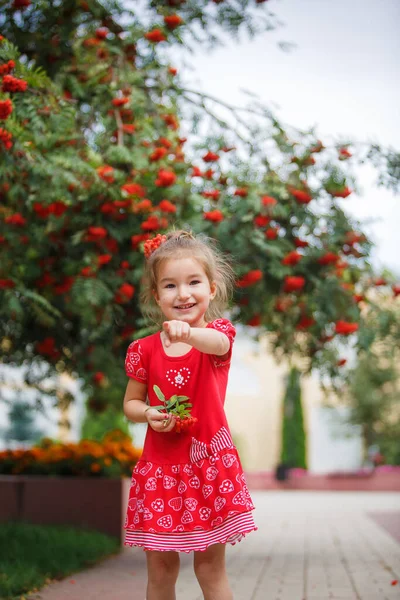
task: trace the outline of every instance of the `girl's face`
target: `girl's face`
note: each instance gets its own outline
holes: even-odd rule
[[[178,259],[169,259],[162,262],[158,271],[157,288],[154,294],[156,301],[167,320],[178,320],[187,322],[191,327],[206,327],[205,315],[211,300],[216,296],[216,282],[210,282],[201,264],[193,258],[180,258]]]

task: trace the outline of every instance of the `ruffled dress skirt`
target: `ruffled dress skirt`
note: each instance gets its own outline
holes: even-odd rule
[[[254,508],[246,482],[235,446],[211,453],[206,449],[199,448],[199,452],[193,454],[190,462],[177,464],[161,464],[143,460],[139,461],[133,471],[125,525],[125,545],[141,547],[145,550],[189,552],[194,551],[205,551],[212,543],[234,544],[242,539],[248,533],[257,529],[251,512]]]

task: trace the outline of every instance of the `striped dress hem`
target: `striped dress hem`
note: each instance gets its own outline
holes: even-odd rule
[[[232,517],[219,526],[210,531],[197,531],[173,533],[152,533],[145,531],[134,531],[126,530],[124,546],[140,546],[147,551],[174,551],[178,552],[205,551],[210,546],[214,544],[234,544],[241,541],[249,532],[257,530],[251,513],[250,511]]]

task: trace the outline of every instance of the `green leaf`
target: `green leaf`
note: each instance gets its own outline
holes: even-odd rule
[[[166,401],[165,397],[160,388],[156,385],[154,385],[153,388],[153,390],[159,399],[160,400],[165,403]]]
[[[175,395],[173,395],[167,403],[167,409],[171,409],[175,404],[179,404],[178,399],[179,398]]]

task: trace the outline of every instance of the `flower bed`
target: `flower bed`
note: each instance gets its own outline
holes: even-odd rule
[[[89,440],[83,440],[77,443],[58,443],[48,439],[43,439],[37,446],[24,450],[7,450],[0,452],[0,475],[27,475],[78,476],[85,477],[89,476],[104,477],[130,477],[133,469],[141,454],[141,450],[134,447],[129,437],[119,431],[113,431],[105,435],[101,443]]]
[[[118,537],[122,542],[123,528],[132,470],[142,452],[132,445],[130,438],[117,430],[106,435],[101,443],[85,440],[75,444],[67,444],[56,443],[46,439],[37,446],[26,450],[7,450],[0,453],[0,522],[26,522],[36,524],[62,524],[90,530],[97,530]]]

